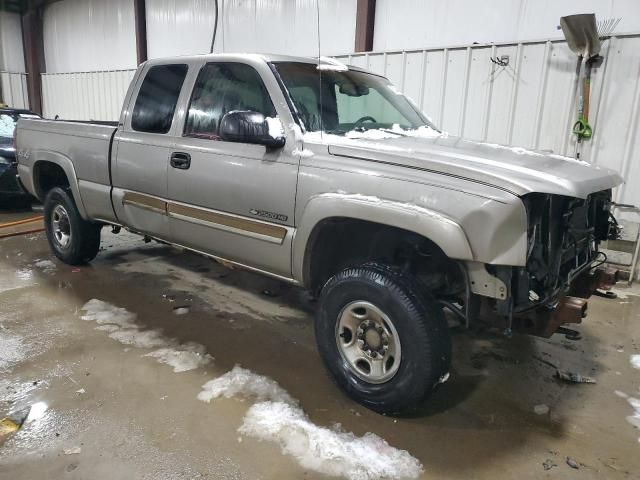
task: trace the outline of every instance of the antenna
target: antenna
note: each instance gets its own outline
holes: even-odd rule
[[[218,24],[219,14],[218,16],[219,11],[218,6],[218,0],[215,0],[215,20],[213,33],[210,50],[210,53],[213,53],[216,37]]]
[[[320,131],[320,135],[322,139],[323,133],[323,109],[322,86],[322,69],[320,68],[321,56],[321,50],[320,27],[320,13],[319,0],[316,0],[317,22],[317,35],[318,57],[318,63],[317,67],[319,74],[319,109],[318,109],[320,116],[319,121]]]

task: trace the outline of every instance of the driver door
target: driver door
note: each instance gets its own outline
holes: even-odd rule
[[[261,76],[253,66],[242,62],[218,61],[203,65],[198,75],[185,118],[182,135],[177,137],[172,151],[168,174],[168,213],[172,237],[176,243],[215,256],[287,278],[291,276],[291,242],[294,229],[294,211],[298,164],[298,158],[292,154],[293,141],[288,141],[284,148],[271,149],[261,145],[221,141],[218,130],[223,115],[234,110],[248,110],[260,112],[267,117],[277,117],[278,113]]]

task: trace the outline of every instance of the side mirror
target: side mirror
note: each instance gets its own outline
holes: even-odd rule
[[[278,118],[266,118],[263,114],[253,111],[231,111],[224,115],[220,123],[219,134],[221,139],[225,141],[255,144],[263,145],[269,148],[280,148],[284,146],[286,141],[282,124]]]

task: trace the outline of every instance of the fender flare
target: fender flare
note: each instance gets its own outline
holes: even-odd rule
[[[40,187],[37,176],[38,164],[41,162],[47,162],[52,163],[60,167],[64,172],[67,177],[74,201],[82,218],[88,221],[88,217],[79,191],[78,180],[72,160],[68,157],[59,153],[46,150],[34,150],[31,155],[36,159],[33,164],[32,171],[34,191],[40,200],[44,201]]]
[[[382,199],[358,194],[326,193],[311,197],[305,206],[300,217],[301,221],[298,227],[293,241],[292,256],[292,271],[294,279],[306,285],[305,270],[305,260],[308,253],[307,246],[315,227],[325,220],[333,218],[350,218],[398,228],[418,234],[434,242],[449,258],[470,261],[474,259],[473,252],[463,229],[457,222],[438,212],[419,205]]]

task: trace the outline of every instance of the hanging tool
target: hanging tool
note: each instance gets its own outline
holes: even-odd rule
[[[578,106],[578,119],[573,126],[573,133],[577,135],[579,141],[592,138],[592,128],[588,121],[589,117],[590,98],[591,73],[593,64],[602,57],[597,55],[588,59],[585,62],[585,72],[583,80],[582,90]]]
[[[603,57],[599,56],[601,46],[595,14],[578,14],[560,18],[560,24],[569,47],[578,57],[578,85],[580,80],[581,67],[584,59],[585,71],[582,81],[582,87],[578,104],[578,118],[573,127],[573,133],[577,135],[576,155],[579,159],[581,142],[592,137],[593,131],[589,123],[589,112],[591,72],[594,63]]]

